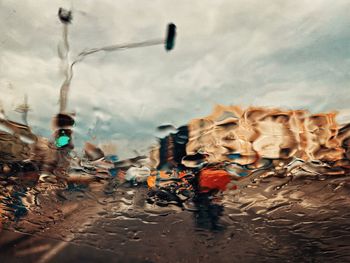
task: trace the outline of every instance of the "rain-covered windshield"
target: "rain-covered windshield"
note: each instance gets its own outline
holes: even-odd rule
[[[18,1],[0,0],[0,262],[56,263],[61,262],[350,262],[350,94],[348,89],[350,5],[347,1],[328,2],[196,0],[192,1]]]

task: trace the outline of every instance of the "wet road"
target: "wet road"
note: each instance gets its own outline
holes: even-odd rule
[[[193,204],[188,204],[187,211],[176,206],[161,207],[145,203],[147,191],[146,187],[120,187],[112,192],[100,191],[102,186],[97,184],[87,192],[64,191],[60,194],[56,205],[45,203],[45,197],[41,197],[41,206],[51,207],[38,217],[29,215],[16,224],[15,228],[31,235],[15,233],[13,226],[8,226],[9,231],[2,231],[0,238],[0,258],[7,262],[282,262],[350,262],[350,205],[349,201],[350,181],[345,178],[337,178],[317,180],[296,180],[292,182],[281,178],[268,178],[249,185],[238,192],[228,193],[211,202],[222,205],[224,210],[222,215],[213,218],[213,206],[193,209]],[[46,201],[53,200],[49,195]],[[213,221],[217,227],[212,229]]]

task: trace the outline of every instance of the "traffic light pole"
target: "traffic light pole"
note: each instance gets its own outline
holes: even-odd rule
[[[71,11],[60,8],[58,14],[59,18],[63,25],[63,43],[64,50],[60,52],[60,56],[66,67],[65,76],[66,77],[60,89],[60,113],[54,117],[54,129],[55,145],[57,149],[68,149],[72,150],[74,147],[72,141],[72,128],[74,124],[74,120],[72,116],[66,113],[67,107],[68,93],[73,75],[73,67],[84,59],[85,57],[101,51],[109,52],[114,51],[119,51],[128,49],[146,47],[164,44],[167,52],[174,48],[176,33],[176,26],[172,23],[168,24],[167,29],[167,34],[165,39],[158,39],[145,41],[141,42],[121,44],[107,46],[99,48],[94,48],[83,51],[79,53],[76,59],[69,65],[68,58],[69,51],[68,38],[68,26],[72,20],[72,13]]]
[[[61,87],[60,96],[60,111],[61,113],[65,112],[67,105],[67,100],[68,92],[73,75],[73,69],[75,65],[82,61],[85,57],[101,51],[109,52],[116,51],[120,51],[129,49],[154,46],[159,45],[164,45],[166,50],[169,51],[173,49],[175,44],[176,28],[175,24],[169,23],[167,29],[167,34],[165,39],[157,39],[144,41],[140,42],[121,44],[111,45],[98,48],[94,48],[86,50],[80,52],[75,60],[71,64],[67,69],[66,74],[66,78],[64,82]],[[65,23],[64,26],[68,26]]]

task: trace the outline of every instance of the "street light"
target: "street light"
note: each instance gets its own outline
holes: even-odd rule
[[[64,24],[66,24],[71,23],[72,19],[72,12],[69,10],[67,10],[63,8],[59,8],[58,14],[60,21]]]
[[[176,31],[176,27],[175,24],[171,23],[169,25],[168,23],[167,38],[166,36],[165,48],[168,52],[169,51],[173,49],[175,44]]]
[[[55,117],[59,120],[63,116],[72,118],[73,124],[68,126],[73,126],[74,122],[73,118],[70,115],[66,114],[67,101],[68,93],[73,75],[73,67],[84,59],[85,57],[100,51],[108,52],[128,49],[160,45],[165,45],[166,51],[170,51],[174,48],[176,35],[176,28],[175,24],[171,23],[167,25],[167,30],[166,37],[161,39],[149,40],[140,42],[112,45],[85,50],[79,53],[77,58],[70,65],[67,60],[69,51],[68,38],[68,26],[71,22],[73,18],[71,11],[60,8],[59,7],[58,16],[63,25],[63,32],[64,48],[63,53],[60,54],[62,61],[65,63],[66,69],[65,75],[66,77],[61,87],[60,94],[60,113]],[[57,124],[55,134],[55,145],[59,148],[73,148],[72,139],[72,127],[64,128]]]
[[[73,69],[73,66],[79,62],[80,62],[87,56],[93,54],[97,52],[104,51],[108,52],[112,51],[116,51],[135,48],[146,47],[165,44],[165,48],[167,52],[173,49],[175,44],[176,32],[176,25],[170,22],[167,26],[167,33],[165,39],[156,39],[139,42],[137,42],[122,44],[111,45],[98,48],[94,48],[85,50],[79,53],[77,58],[75,60],[71,65],[71,69]]]

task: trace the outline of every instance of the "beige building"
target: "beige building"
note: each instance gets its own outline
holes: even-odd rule
[[[246,109],[236,106],[227,106],[217,105],[212,114],[206,117],[191,120],[189,124],[189,141],[186,147],[187,154],[194,154],[198,152],[208,153],[210,162],[216,162],[230,160],[234,157],[235,162],[242,164],[249,164],[253,163],[261,158],[280,159],[286,159],[293,156],[307,160],[314,160],[335,161],[343,158],[346,151],[342,146],[343,141],[350,136],[349,132],[345,131],[340,136],[339,131],[340,127],[335,120],[336,113],[311,114],[305,110],[291,110],[287,111],[276,109],[257,107],[250,107]]]

